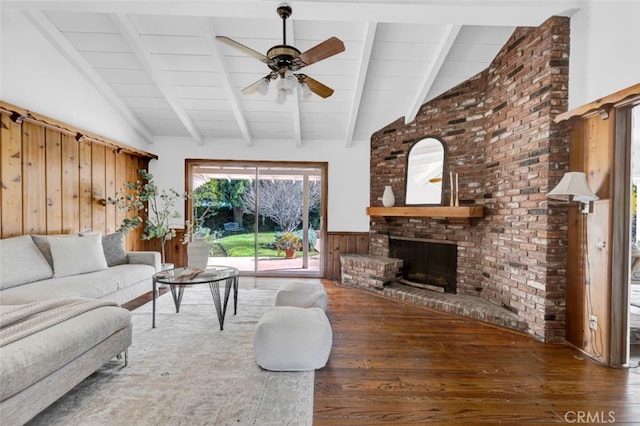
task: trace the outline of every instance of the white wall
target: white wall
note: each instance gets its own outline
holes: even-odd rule
[[[21,12],[13,10],[4,10],[1,17],[0,88],[0,99],[20,107],[42,114],[85,130],[117,141],[136,148],[149,151],[150,147],[116,109],[100,95],[97,91],[46,39],[27,19]]]
[[[589,7],[574,14],[571,18],[571,33],[569,87],[569,110],[573,109],[638,83],[640,83],[640,1],[604,1],[590,2]]]
[[[328,210],[326,227],[328,231],[359,232],[368,232],[369,223],[365,211],[369,203],[369,144],[364,142],[354,144],[351,148],[345,149],[344,142],[314,142],[300,148],[296,147],[289,142],[257,142],[251,146],[236,142],[206,142],[202,146],[190,139],[180,138],[164,138],[155,142],[153,151],[160,157],[149,165],[160,188],[173,188],[181,192],[185,187],[184,174],[186,158],[199,159],[284,161],[301,161],[328,162]]]

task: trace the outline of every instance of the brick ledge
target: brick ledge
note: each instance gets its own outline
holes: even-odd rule
[[[528,328],[526,321],[518,316],[514,313],[474,296],[459,294],[439,293],[427,290],[404,285],[396,282],[387,286],[381,291],[376,292],[390,298],[395,299],[449,313],[451,313],[486,322],[518,331],[526,332]]]

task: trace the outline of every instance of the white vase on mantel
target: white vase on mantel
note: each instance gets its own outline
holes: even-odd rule
[[[384,207],[393,207],[395,203],[395,197],[392,190],[391,186],[387,185],[384,190],[383,192],[382,199],[382,203]]]

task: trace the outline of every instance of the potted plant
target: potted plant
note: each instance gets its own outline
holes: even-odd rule
[[[302,248],[302,242],[300,238],[292,232],[287,232],[280,235],[276,237],[275,247],[278,252],[283,251],[285,252],[285,258],[290,259],[294,258],[296,251]]]
[[[154,180],[153,175],[142,168],[138,172],[142,180],[134,182],[127,182],[125,185],[127,192],[116,194],[116,198],[111,198],[107,200],[122,210],[134,212],[133,217],[124,219],[119,230],[126,232],[144,223],[144,228],[142,236],[143,240],[159,239],[161,247],[161,257],[163,265],[165,264],[165,242],[176,236],[176,231],[170,227],[170,220],[180,218],[180,214],[176,209],[177,204],[186,198],[186,194],[181,194],[174,189],[160,190]],[[141,210],[145,212],[144,217],[137,215]]]
[[[192,200],[192,206],[191,219],[185,221],[185,232],[183,240],[183,244],[187,244],[203,237],[209,233],[210,231],[204,227],[205,221],[216,214],[213,204],[201,194],[197,192],[190,193],[186,197]]]

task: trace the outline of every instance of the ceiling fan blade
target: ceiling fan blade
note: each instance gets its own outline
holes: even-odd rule
[[[336,37],[332,37],[300,54],[296,59],[300,61],[305,65],[302,66],[307,66],[344,51],[345,49],[344,43]]]
[[[327,98],[333,94],[334,90],[327,86],[308,76],[304,74],[298,74],[307,85],[309,87],[310,91],[323,98]]]
[[[216,36],[216,40],[217,40],[234,48],[265,63],[268,64],[272,61],[264,55],[236,41],[225,36]]]

